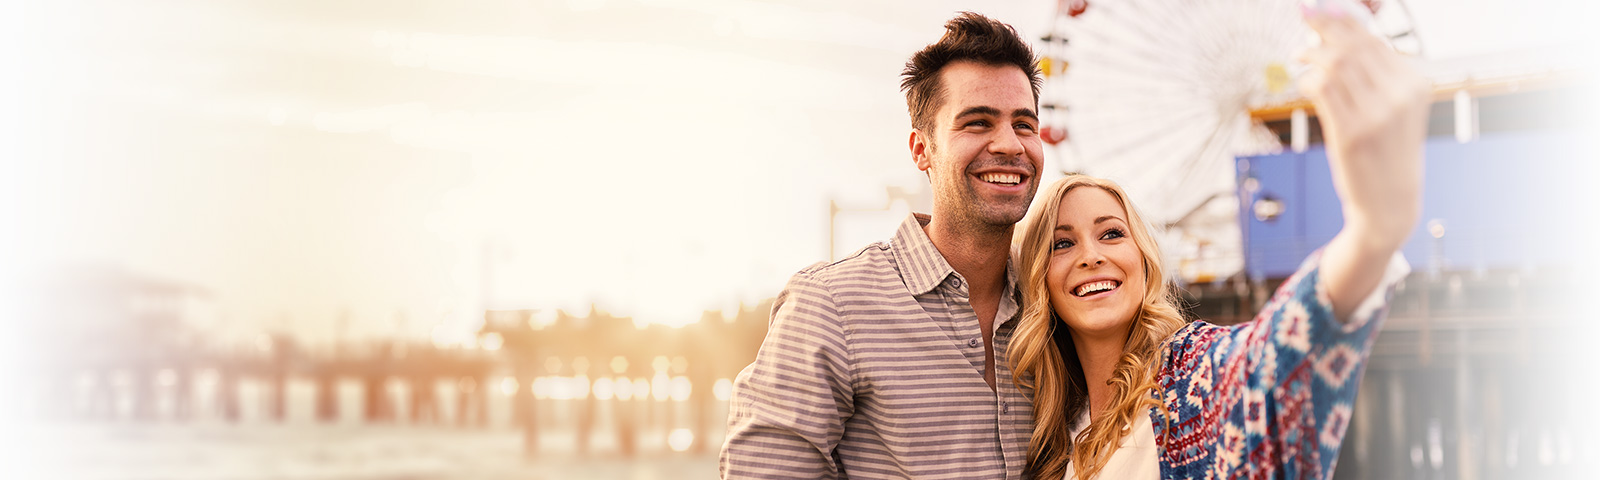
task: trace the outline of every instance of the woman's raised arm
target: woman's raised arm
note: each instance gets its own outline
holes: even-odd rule
[[[1312,68],[1299,84],[1303,93],[1312,100],[1323,129],[1334,186],[1342,206],[1344,222],[1341,230],[1323,250],[1319,270],[1336,318],[1346,322],[1360,303],[1377,287],[1393,254],[1401,247],[1416,224],[1421,208],[1422,152],[1432,85],[1397,53],[1361,27],[1354,19],[1330,9],[1305,11],[1307,24],[1322,36],[1322,43],[1301,55]]]

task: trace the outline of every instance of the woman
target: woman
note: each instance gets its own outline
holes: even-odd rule
[[[1308,12],[1306,21],[1323,36],[1323,44],[1305,56],[1314,69],[1301,83],[1323,121],[1333,177],[1346,220],[1342,230],[1279,289],[1254,321],[1230,327],[1184,322],[1170,296],[1156,244],[1122,189],[1109,181],[1069,175],[1037,199],[1020,242],[1025,308],[1009,355],[1017,382],[1034,395],[1036,426],[1029,448],[1030,467],[1036,478],[1139,478],[1330,477],[1388,288],[1408,270],[1396,254],[1420,213],[1421,146],[1425,130],[1429,86],[1394,53],[1347,18]]]

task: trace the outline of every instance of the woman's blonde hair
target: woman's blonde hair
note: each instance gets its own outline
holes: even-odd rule
[[[1024,307],[1009,354],[1016,383],[1032,393],[1036,426],[1029,445],[1029,467],[1035,478],[1061,478],[1069,462],[1076,459],[1075,470],[1078,479],[1090,479],[1102,469],[1121,442],[1125,427],[1151,406],[1166,415],[1165,406],[1149,393],[1158,388],[1155,377],[1161,343],[1186,323],[1178,309],[1164,275],[1159,248],[1148,227],[1120,187],[1111,181],[1082,175],[1071,175],[1054,183],[1034,204],[1035,208],[1028,214],[1020,248],[1020,268]],[[1124,208],[1129,225],[1129,235],[1142,254],[1145,292],[1121,356],[1108,384],[1112,387],[1111,401],[1104,412],[1090,420],[1089,426],[1075,439],[1071,436],[1072,424],[1088,406],[1087,382],[1066,326],[1053,311],[1046,283],[1053,232],[1063,198],[1072,189],[1081,187],[1098,188],[1109,193]]]

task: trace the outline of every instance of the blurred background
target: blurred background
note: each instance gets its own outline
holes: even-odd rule
[[[1080,171],[1119,180],[1156,226],[1191,315],[1223,324],[1247,320],[1274,286],[1341,224],[1313,109],[1296,95],[1294,52],[1310,43],[1294,0],[912,1],[667,0],[331,1],[66,1],[0,3],[0,328],[0,462],[10,478],[201,479],[707,478],[715,475],[731,380],[755,356],[774,297],[792,272],[888,237],[909,211],[927,211],[932,197],[905,149],[909,126],[897,73],[911,53],[937,39],[955,11],[976,10],[1012,24],[1044,57],[1045,180]],[[1574,478],[1597,459],[1588,274],[1596,269],[1595,112],[1593,5],[1575,0],[1395,0],[1363,3],[1373,29],[1435,81],[1424,218],[1403,251],[1413,266],[1373,352],[1337,472],[1340,478]]]

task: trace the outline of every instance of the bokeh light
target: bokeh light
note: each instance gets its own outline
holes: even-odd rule
[[[634,392],[633,383],[628,377],[617,377],[613,383],[615,387],[615,394],[617,399],[625,401],[634,397]]]
[[[686,451],[692,444],[694,440],[694,435],[691,430],[684,428],[679,428],[671,431],[668,436],[667,441],[669,446],[673,451],[680,452]]]
[[[669,376],[664,373],[658,373],[651,379],[651,390],[653,398],[658,401],[664,401],[670,398],[671,394],[671,385]]]
[[[632,383],[633,391],[633,397],[642,400],[649,398],[651,395],[652,389],[652,385],[650,381],[641,377],[633,379]]]
[[[483,335],[479,343],[484,350],[489,351],[498,351],[503,346],[504,342],[503,336],[497,332],[490,332]]]
[[[688,377],[680,376],[676,376],[671,378],[670,398],[675,401],[681,402],[686,401],[690,398],[692,391],[692,383]]]
[[[613,398],[615,385],[612,379],[607,377],[602,377],[595,380],[592,387],[593,394],[597,400],[605,401]]]

